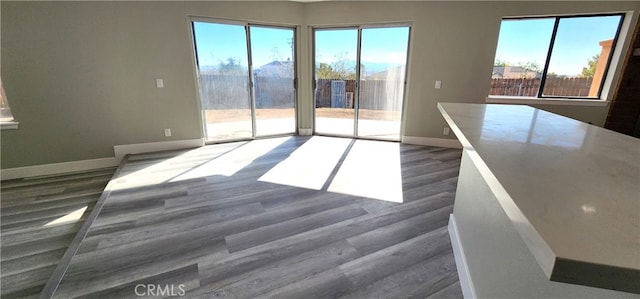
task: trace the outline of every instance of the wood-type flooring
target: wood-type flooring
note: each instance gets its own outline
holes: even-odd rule
[[[61,258],[114,173],[115,168],[85,172],[61,175],[3,181],[0,185],[0,251],[1,263],[0,268],[1,298],[37,298]]]
[[[60,298],[126,298],[183,296],[187,298],[462,298],[447,228],[449,215],[452,211],[461,154],[461,150],[411,145],[388,142],[314,136],[310,137],[285,137],[212,145],[194,149],[127,156],[107,186],[83,230],[67,265],[57,268],[42,296]]]

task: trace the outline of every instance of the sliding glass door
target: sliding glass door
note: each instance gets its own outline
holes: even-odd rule
[[[353,29],[317,29],[315,33],[315,129],[316,133],[335,135],[352,136],[355,128],[355,105],[354,101],[356,76],[357,70],[356,66],[358,47],[358,29]]]
[[[249,87],[249,69],[248,64],[247,37],[244,26],[238,25],[221,24],[202,22],[194,22],[193,26],[198,64],[200,97],[206,135],[206,139],[213,140],[244,138],[252,137],[252,114]]]
[[[404,94],[409,31],[409,27],[394,27],[392,28],[367,28],[362,30],[361,43],[361,74],[359,80],[357,135],[381,139],[400,140],[402,110]],[[368,63],[370,65],[369,69],[365,68]]]
[[[288,28],[216,23],[205,21],[192,22],[198,71],[198,80],[205,138],[209,141],[219,141],[250,138],[261,136],[294,133],[296,128],[295,119],[295,93],[294,29]]]
[[[321,134],[365,137],[378,139],[399,140],[406,78],[406,70],[409,36],[409,26],[397,26],[393,27],[377,27],[334,29],[314,29],[315,71],[315,132]]]
[[[255,134],[258,136],[293,133],[296,127],[295,118],[295,93],[294,82],[295,76],[294,51],[294,30],[287,28],[261,27],[251,26],[250,29],[253,79],[255,106]]]

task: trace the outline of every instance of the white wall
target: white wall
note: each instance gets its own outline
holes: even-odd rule
[[[4,130],[1,135],[2,169],[25,166],[112,157],[114,145],[193,139],[202,137],[195,79],[192,41],[189,16],[204,16],[228,19],[238,19],[263,23],[301,24],[304,11],[301,4],[282,2],[275,3],[177,2],[12,2],[2,1],[0,5],[1,13],[1,43],[2,78],[13,113],[20,125],[19,130]],[[164,78],[164,89],[155,88],[155,78]],[[172,137],[164,137],[163,128],[172,128]]]
[[[415,2],[345,2],[322,2],[306,4],[286,2],[19,2],[1,1],[1,74],[14,115],[20,123],[20,129],[1,132],[1,168],[7,168],[108,157],[113,156],[113,145],[190,139],[202,137],[197,98],[189,20],[190,15],[273,24],[298,25],[299,128],[311,129],[313,104],[311,85],[311,26],[362,24],[413,21],[404,136],[440,138],[445,124],[436,107],[437,101],[470,102],[482,103],[487,95],[500,22],[502,16],[512,16],[634,11],[633,24],[637,21],[640,2]],[[544,108],[601,125],[606,117],[607,107],[582,107],[578,108],[550,106]],[[165,88],[156,90],[154,78],[164,77]],[[173,137],[164,137],[163,128],[172,128]],[[434,89],[434,80],[442,80],[442,89]]]
[[[501,19],[506,16],[524,16],[634,11],[632,24],[637,23],[637,15],[640,10],[640,2],[538,2],[506,1],[486,2],[482,1],[462,2],[320,2],[308,5],[306,23],[311,26],[412,21],[413,25],[404,135],[409,136],[442,138],[442,130],[446,125],[436,108],[437,101],[484,103],[489,87]],[[536,107],[602,126],[609,107],[585,107],[538,105]],[[434,89],[435,80],[442,80],[442,89]]]

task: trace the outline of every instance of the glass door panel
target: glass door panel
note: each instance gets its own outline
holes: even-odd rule
[[[199,74],[199,88],[205,131],[205,138],[209,141],[216,141],[228,139],[249,138],[253,136],[251,103],[249,91],[249,74],[246,27],[239,25],[220,24],[203,22],[193,22],[194,36]]]
[[[357,136],[368,137],[379,139],[400,140],[401,121],[403,104],[408,46],[409,32],[409,27],[392,27],[390,28],[368,28],[362,29],[361,38],[361,63],[357,120]]]
[[[358,29],[316,29],[315,34],[315,46],[314,69],[316,82],[315,89],[315,129],[316,133],[336,135],[353,136],[355,124],[355,108],[356,66],[358,46]]]
[[[622,16],[618,15],[611,16],[562,18],[559,21],[552,49],[546,77],[545,76],[542,96],[570,97],[599,98],[602,84],[613,44],[616,37]]]
[[[293,133],[296,127],[295,118],[295,95],[294,80],[295,76],[294,47],[294,30],[289,28],[257,27],[252,25],[250,29],[252,74],[253,78],[253,96],[255,103],[256,135],[260,136]]]

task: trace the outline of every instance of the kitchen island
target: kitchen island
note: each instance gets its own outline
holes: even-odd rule
[[[484,104],[439,103],[438,108],[464,148],[454,208],[449,227],[459,273],[465,297],[491,298],[640,298],[640,181],[640,140],[595,126],[527,106]]]

